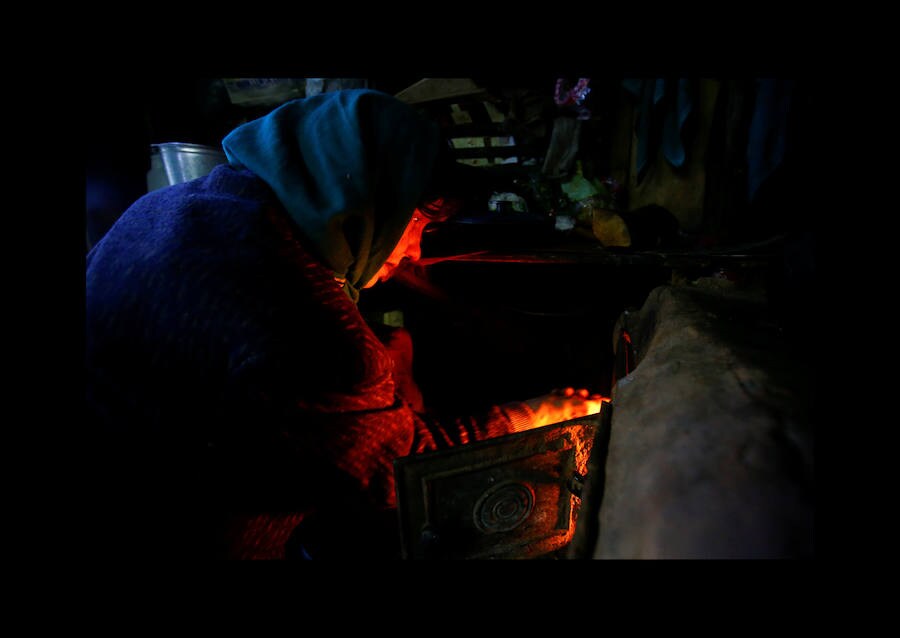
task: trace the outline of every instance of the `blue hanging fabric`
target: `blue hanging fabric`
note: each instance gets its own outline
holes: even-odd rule
[[[661,149],[665,158],[675,168],[683,166],[687,158],[684,140],[684,127],[694,108],[693,84],[687,79],[670,80],[662,79],[624,79],[623,84],[624,89],[635,97],[637,102],[635,127],[636,141],[636,151],[635,166],[638,184],[641,181],[651,161]]]
[[[665,112],[665,119],[663,129],[663,151],[664,155],[671,165],[677,168],[684,165],[687,156],[683,139],[683,128],[694,107],[694,102],[690,82],[686,79],[678,79],[675,85],[673,100]]]
[[[783,161],[786,145],[788,118],[794,84],[793,80],[773,79],[759,79],[757,83],[757,90],[748,137],[747,155],[748,189],[748,201],[752,202],[762,184],[776,171]]]

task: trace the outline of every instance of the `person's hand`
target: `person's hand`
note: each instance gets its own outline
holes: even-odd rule
[[[555,390],[548,394],[533,398],[524,402],[533,410],[535,416],[531,427],[535,428],[577,418],[588,416],[599,413],[604,402],[608,403],[609,399],[599,394],[593,394],[585,389],[575,389],[571,387]]]

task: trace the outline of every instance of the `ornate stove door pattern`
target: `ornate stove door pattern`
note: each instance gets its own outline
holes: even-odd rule
[[[490,559],[535,558],[547,555],[567,545],[573,538],[580,502],[580,494],[599,422],[599,414],[447,450],[404,457],[394,462],[403,557],[410,559]]]

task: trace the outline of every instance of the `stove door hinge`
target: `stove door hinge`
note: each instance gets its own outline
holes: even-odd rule
[[[574,472],[572,479],[569,481],[568,488],[571,493],[576,497],[581,498],[585,480],[585,476],[584,476],[577,472]]]

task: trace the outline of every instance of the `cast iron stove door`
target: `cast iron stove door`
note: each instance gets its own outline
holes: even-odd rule
[[[403,557],[415,559],[469,559],[536,558],[562,548],[572,540],[580,501],[580,487],[585,477],[599,417],[595,415],[442,451],[402,457],[394,462]]]

